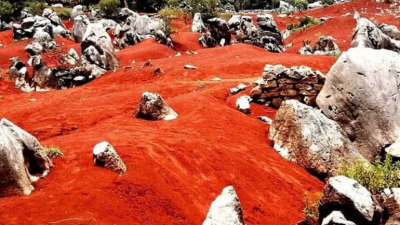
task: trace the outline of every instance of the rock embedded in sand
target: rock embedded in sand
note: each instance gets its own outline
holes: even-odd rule
[[[334,211],[338,210],[342,212],[346,219],[352,221],[356,224],[373,224],[375,213],[376,215],[377,206],[370,192],[356,181],[347,177],[343,176],[339,176],[335,177],[331,177],[328,181],[324,189],[322,198],[320,200],[319,213],[320,221],[326,217]]]
[[[1,176],[0,185],[0,197],[6,197],[16,195],[29,195],[34,189],[31,182],[35,182],[47,175],[53,165],[51,161],[47,156],[42,147],[37,139],[28,133],[6,119],[2,119],[0,122],[0,178]],[[41,178],[31,175],[32,173],[42,173]]]
[[[400,56],[395,52],[383,49],[377,50],[366,48],[352,48],[340,57],[330,70],[323,88],[317,98],[317,104],[324,114],[338,123],[353,143],[358,150],[367,160],[371,160],[381,154],[382,149],[386,146],[395,142],[399,136],[400,132],[400,100],[399,102],[400,91],[398,87],[400,80],[399,74],[400,68]]]
[[[270,128],[269,138],[274,141],[274,147],[279,153],[283,157],[298,164],[306,169],[322,178],[328,176],[335,175],[345,159],[349,163],[354,162],[362,157],[353,146],[351,142],[337,123],[327,117],[318,110],[294,100],[286,100],[280,107]]]
[[[243,212],[239,199],[233,187],[229,186],[224,188],[222,192],[215,200],[211,205],[208,213],[203,225],[244,225]]]
[[[93,156],[94,164],[98,166],[104,167],[113,171],[120,174],[125,173],[127,169],[125,164],[111,144],[107,142],[101,142],[94,147],[93,152]]]
[[[159,94],[155,93],[148,92],[144,92],[140,101],[138,105],[138,107],[135,113],[134,114],[135,117],[144,119],[149,120],[172,120],[177,119],[178,115],[165,101]]]

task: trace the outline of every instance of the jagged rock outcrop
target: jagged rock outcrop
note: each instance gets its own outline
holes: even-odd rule
[[[211,205],[209,211],[205,220],[204,219],[203,225],[244,225],[243,212],[239,199],[233,187],[229,186],[224,188],[222,192],[215,200]]]
[[[352,40],[351,47],[362,47],[376,49],[385,49],[400,52],[400,41],[395,40],[391,38],[385,34],[373,23],[369,20],[365,18],[361,18],[357,20],[357,24],[356,31],[354,35]]]
[[[377,206],[370,192],[356,181],[344,176],[340,176],[336,177],[331,177],[328,181],[324,189],[322,198],[320,199],[319,214],[320,222],[322,220],[334,211],[340,210],[347,220],[354,222],[356,224],[361,224],[365,225],[372,224],[379,224],[379,213],[377,210]]]
[[[75,42],[80,43],[83,41],[83,37],[89,24],[90,24],[89,18],[85,15],[79,15],[74,18],[74,24],[72,32]]]
[[[53,166],[52,162],[47,156],[42,147],[37,139],[11,122],[6,119],[0,119],[0,178],[1,176],[0,185],[0,197],[6,197],[16,195],[28,195],[32,192],[34,188],[31,183],[45,177]],[[30,174],[42,173],[41,177],[37,177]]]
[[[328,118],[318,110],[294,100],[288,100],[283,102],[275,117],[270,129],[269,138],[274,141],[274,147],[281,156],[298,164],[319,177],[324,178],[328,176],[336,175],[338,170],[344,161],[351,163],[362,158],[344,132],[336,122]]]
[[[230,45],[231,41],[231,36],[230,29],[228,23],[224,20],[220,18],[213,18],[208,20],[209,24],[209,29],[204,29],[202,30],[202,34],[200,34],[199,42],[205,47],[215,47],[214,43],[216,43],[222,46],[229,45]]]
[[[104,167],[113,171],[120,174],[125,173],[127,169],[125,164],[111,144],[107,142],[101,142],[96,145],[93,150],[93,160],[95,165],[99,166]]]
[[[313,55],[311,54],[318,55],[324,55],[337,56],[341,54],[340,50],[338,46],[334,41],[333,37],[329,36],[328,37],[322,36],[320,36],[318,41],[316,42],[315,46],[311,46],[310,43],[305,42],[303,43],[303,47],[299,49],[298,54],[309,55]]]
[[[107,71],[112,70],[118,69],[120,66],[120,62],[118,57],[116,56],[115,51],[111,42],[111,39],[102,24],[97,23],[93,24],[89,24],[84,36],[81,44],[82,54],[82,59],[84,63],[91,64],[100,68]]]
[[[310,68],[304,66],[287,68],[281,65],[273,65],[267,64],[264,69],[263,77],[255,88],[251,91],[250,95],[256,102],[267,103],[274,107],[279,107],[284,100],[293,99],[300,101],[308,105],[315,106],[316,97],[324,85],[325,76],[320,71],[314,71]]]
[[[368,48],[352,48],[340,57],[331,69],[327,77],[325,84],[317,99],[317,104],[324,114],[338,123],[342,128],[358,150],[366,159],[371,160],[381,153],[382,149],[387,145],[394,143],[398,137],[400,126],[399,102],[400,91],[398,87],[400,83],[400,77],[397,75],[400,70],[400,57],[396,52],[385,50],[376,50]]]
[[[134,117],[141,118],[147,120],[172,120],[177,119],[178,115],[165,101],[160,95],[156,93],[144,92],[136,110],[134,113]]]
[[[394,25],[390,25],[382,23],[383,24],[379,24],[378,27],[382,32],[391,38],[395,40],[400,40],[400,33],[399,29],[395,26]]]

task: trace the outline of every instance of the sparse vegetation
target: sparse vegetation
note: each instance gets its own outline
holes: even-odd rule
[[[336,58],[339,58],[341,55],[341,53],[339,52],[333,52],[328,55]]]
[[[360,159],[355,162],[351,164],[344,162],[339,170],[339,174],[343,175],[355,180],[370,191],[373,195],[381,192],[386,188],[395,188],[400,187],[400,161],[394,162],[391,156],[387,155],[383,161],[379,156],[371,165]]]
[[[178,18],[183,18],[186,24],[190,23],[191,19],[191,15],[181,9],[177,8],[173,8],[167,7],[162,10],[159,13],[164,22],[164,26],[163,30],[166,34],[170,34],[175,32],[172,26],[172,20]]]
[[[46,3],[44,1],[40,0],[30,0],[25,2],[24,3],[24,7],[30,8],[31,9],[33,14],[36,15],[41,15],[43,11],[46,7]]]
[[[321,21],[320,20],[310,16],[304,16],[306,17],[302,17],[299,21],[299,23],[291,24],[287,26],[287,29],[295,32],[296,31],[300,29],[310,27],[316,25],[320,25],[321,23]]]
[[[60,147],[54,146],[53,145],[49,147],[43,147],[43,151],[47,154],[47,156],[51,158],[55,158],[63,156],[63,153]]]
[[[109,17],[113,15],[118,12],[120,4],[120,1],[118,0],[101,0],[99,3],[99,7],[102,13],[104,13],[105,16]]]

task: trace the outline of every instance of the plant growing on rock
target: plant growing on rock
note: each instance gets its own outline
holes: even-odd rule
[[[371,165],[360,159],[355,162],[356,163],[350,164],[345,161],[339,169],[339,174],[343,175],[355,180],[370,191],[373,194],[377,194],[381,192],[387,188],[396,188],[400,187],[400,161],[394,162],[391,156],[387,155],[382,162],[381,157],[378,157]]]

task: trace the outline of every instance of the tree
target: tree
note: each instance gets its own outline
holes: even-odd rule
[[[7,21],[11,20],[11,18],[14,12],[14,10],[13,6],[10,2],[6,1],[0,1],[0,16],[2,20],[7,20]]]
[[[118,0],[101,0],[99,4],[99,7],[100,9],[105,15],[109,17],[118,12],[119,7],[120,3],[120,1]]]

